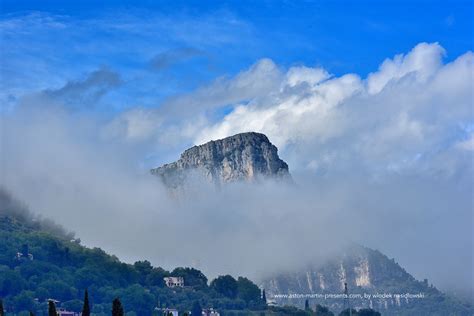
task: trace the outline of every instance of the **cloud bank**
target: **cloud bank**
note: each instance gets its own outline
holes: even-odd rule
[[[72,81],[58,89],[34,93],[24,97],[14,110],[2,113],[1,146],[1,182],[5,187],[35,210],[73,229],[86,244],[100,246],[128,260],[148,259],[157,265],[196,265],[212,275],[223,273],[244,274],[257,277],[270,266],[279,269],[298,266],[309,260],[327,257],[328,251],[347,241],[356,241],[378,249],[396,259],[418,278],[428,277],[436,285],[446,288],[472,289],[473,131],[473,52],[468,52],[447,64],[443,63],[444,49],[437,43],[420,43],[409,52],[384,60],[378,69],[363,79],[355,74],[335,76],[323,69],[301,66],[285,69],[265,58],[233,77],[220,77],[190,93],[168,99],[156,108],[134,108],[112,117],[93,111],[77,111],[66,97],[50,97],[94,92],[91,104],[115,88],[119,77],[110,71],[93,73],[83,81]],[[289,188],[267,183],[249,187],[236,184],[217,192],[201,184],[185,198],[173,199],[148,172],[149,167],[178,158],[179,152],[190,145],[245,131],[263,132],[279,147],[282,158],[288,162],[298,186]]]
[[[451,150],[457,151],[456,144],[472,137],[473,111],[472,107],[473,75],[473,54],[468,52],[449,64],[443,66],[442,59],[445,50],[437,43],[431,44],[421,43],[406,55],[398,55],[383,62],[378,70],[363,80],[353,73],[333,78],[322,69],[299,67],[289,69],[282,77],[277,88],[260,100],[237,106],[221,120],[204,129],[195,139],[197,143],[230,135],[247,130],[253,130],[265,133],[281,148],[294,147],[303,152],[296,164],[324,168],[329,164],[337,168],[343,165],[362,164],[369,170],[419,168],[438,168],[450,173],[446,165],[433,165],[436,156]]]

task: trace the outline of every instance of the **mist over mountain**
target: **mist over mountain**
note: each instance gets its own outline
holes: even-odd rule
[[[351,244],[324,262],[318,261],[314,264],[308,263],[306,267],[298,270],[288,270],[264,278],[260,286],[266,289],[268,297],[282,305],[290,304],[302,307],[307,298],[312,304],[323,304],[336,311],[343,310],[346,302],[337,295],[345,292],[346,285],[351,296],[350,301],[351,306],[357,308],[373,308],[386,315],[470,315],[474,312],[474,308],[470,302],[460,297],[447,295],[441,291],[427,279],[418,280],[396,262],[395,258],[390,259],[380,251],[361,246],[357,244]]]
[[[396,261],[418,280],[426,278],[440,289],[471,298],[472,289],[472,177],[472,91],[473,55],[469,51],[444,63],[444,48],[438,43],[420,43],[409,52],[386,59],[365,78],[353,74],[333,75],[321,67],[286,66],[267,59],[260,60],[237,73],[206,83],[188,94],[176,96],[153,108],[137,107],[112,111],[110,107],[78,108],[69,101],[79,95],[92,96],[88,102],[116,92],[116,76],[107,71],[84,70],[80,77],[71,76],[42,90],[33,90],[18,97],[14,107],[1,112],[0,147],[0,180],[2,185],[42,216],[50,218],[79,234],[84,245],[102,248],[127,262],[145,259],[169,269],[178,266],[195,266],[211,277],[221,274],[244,275],[254,278],[268,272],[309,271],[302,263],[326,261],[351,241],[380,251]],[[150,169],[178,159],[187,148],[250,130],[265,134],[278,148],[278,157],[288,163],[295,186],[265,177],[257,181],[231,181],[218,187],[195,176],[189,179],[191,189],[179,199],[172,197],[158,176],[150,176]],[[111,218],[115,219],[113,225],[104,226]],[[224,171],[222,164],[215,171]],[[220,111],[225,117],[213,115]]]
[[[257,285],[243,276],[236,280],[228,276],[237,287],[233,295],[224,295],[225,292],[209,283],[207,278],[201,271],[191,268],[176,267],[171,271],[152,266],[149,261],[141,260],[131,264],[122,263],[115,255],[110,255],[100,248],[89,248],[81,245],[81,240],[50,220],[41,219],[0,187],[0,295],[2,315],[48,314],[48,303],[52,298],[63,309],[79,314],[82,310],[84,289],[89,293],[89,307],[93,315],[104,316],[110,313],[112,300],[119,296],[127,312],[136,315],[152,315],[155,308],[168,307],[178,310],[182,313],[192,310],[193,303],[200,302],[205,309],[211,307],[218,310],[223,314],[227,310],[238,310],[244,314],[251,314],[266,310],[266,304],[261,298],[261,293]],[[164,277],[182,277],[185,285],[173,288],[166,286]],[[285,316],[290,313],[280,313]]]
[[[100,247],[99,257],[134,274],[133,262],[148,260],[139,269],[194,267],[211,279],[221,275],[244,276],[268,290],[268,296],[280,304],[291,303],[303,308],[303,297],[284,298],[289,294],[341,294],[347,284],[349,293],[374,295],[378,292],[425,292],[423,299],[403,297],[351,302],[394,314],[449,313],[474,314],[474,240],[473,236],[474,188],[474,50],[472,38],[473,2],[463,0],[441,1],[253,1],[152,1],[146,0],[64,1],[0,0],[0,203],[0,210],[8,215],[0,222],[1,250],[0,277],[22,274],[21,290],[7,300],[15,305],[18,296],[32,298],[40,274],[61,279],[77,290],[82,286],[73,274],[87,260],[61,267],[55,264],[67,261],[67,247],[83,254]],[[33,248],[40,258],[42,246],[54,272],[20,267],[12,258],[24,238],[36,243]],[[81,273],[85,280],[94,273],[107,280],[108,268]],[[115,286],[122,286],[126,276],[117,273]],[[341,311],[340,300],[330,302],[334,311]],[[60,282],[48,285],[48,290],[63,287]],[[318,298],[310,297],[313,308]],[[101,256],[102,251],[116,256]]]
[[[375,308],[385,315],[470,315],[474,310],[472,306],[456,298],[450,297],[440,291],[426,280],[417,280],[397,263],[380,252],[351,242],[345,244],[327,243],[332,250],[318,255],[315,248],[324,245],[321,241],[316,240],[305,250],[316,255],[307,257],[299,256],[297,266],[280,266],[278,270],[273,267],[260,271],[255,276],[260,282],[260,287],[266,289],[269,300],[284,305],[294,305],[303,308],[305,300],[309,300],[312,304],[328,305],[336,311],[344,309],[344,300],[321,298],[325,295],[342,294],[348,286],[352,295],[361,295],[361,297],[352,299],[352,307],[363,308]],[[265,135],[256,133],[243,133],[194,147],[185,151],[178,161],[152,170],[152,174],[159,175],[164,184],[170,187],[196,185],[190,176],[196,171],[212,183],[222,184],[227,182],[256,180],[260,176],[266,176],[266,180],[279,179],[283,175],[289,179],[288,166],[277,156],[277,148],[271,144]],[[269,168],[274,161],[278,162],[277,168]],[[260,148],[272,148],[270,153]],[[334,230],[327,238],[333,238]],[[285,295],[295,295],[295,297],[285,297]],[[295,208],[294,213],[298,214],[299,210]],[[369,299],[362,295],[370,295]]]

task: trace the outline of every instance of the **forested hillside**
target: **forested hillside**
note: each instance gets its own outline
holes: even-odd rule
[[[78,239],[50,221],[33,217],[27,209],[4,192],[0,190],[0,297],[7,312],[46,311],[48,298],[58,300],[63,308],[79,312],[82,307],[83,290],[88,289],[92,305],[92,313],[100,315],[110,314],[112,300],[119,296],[125,309],[138,315],[151,315],[154,307],[172,307],[181,311],[190,310],[195,302],[199,302],[202,308],[212,307],[222,310],[261,310],[265,308],[259,288],[247,278],[219,277],[208,285],[208,278],[198,270],[190,268],[179,268],[169,271],[153,266],[147,261],[140,261],[133,264],[122,263],[115,256],[109,255],[99,248],[90,249],[81,245]],[[162,279],[166,276],[183,276],[185,281],[185,288],[167,288]]]
[[[161,315],[155,308],[173,308],[182,313],[210,308],[219,311],[220,315],[316,315],[330,316],[335,315],[323,306],[306,306],[305,311],[292,306],[267,306],[265,295],[252,281],[244,277],[220,276],[210,282],[204,274],[196,269],[179,267],[170,272],[158,267],[154,267],[147,261],[139,261],[132,264],[127,264],[98,248],[91,249],[82,245],[79,239],[50,220],[40,218],[32,215],[27,208],[0,188],[0,311],[4,310],[6,315],[44,315],[48,315],[48,300],[55,300],[60,308],[80,313],[83,307],[84,290],[88,290],[92,315],[110,315],[113,299],[120,298],[126,314],[142,316]],[[176,287],[170,288],[165,285],[164,278],[169,276],[184,277],[184,287]],[[360,310],[361,315],[380,315],[372,310]],[[353,316],[360,315],[354,311]]]

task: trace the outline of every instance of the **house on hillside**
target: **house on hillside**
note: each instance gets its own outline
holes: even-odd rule
[[[32,260],[34,259],[32,254],[30,253],[29,252],[29,248],[27,244],[23,244],[25,245],[22,245],[21,251],[17,252],[17,253],[15,257],[16,260]]]
[[[184,287],[184,278],[182,277],[164,277],[164,279],[166,286],[171,288],[174,287]]]

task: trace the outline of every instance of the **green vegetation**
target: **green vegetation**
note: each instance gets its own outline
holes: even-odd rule
[[[70,311],[81,312],[85,315],[110,315],[111,311],[115,315],[131,314],[138,315],[152,315],[155,307],[166,308],[175,308],[183,313],[211,307],[221,312],[221,315],[287,315],[284,308],[279,312],[267,307],[259,288],[249,279],[242,277],[236,279],[228,275],[219,277],[208,284],[208,279],[201,271],[191,268],[177,268],[170,272],[158,267],[154,267],[147,261],[140,261],[130,264],[120,262],[117,257],[109,255],[99,248],[90,249],[81,245],[80,240],[52,222],[32,217],[26,209],[6,195],[0,189],[0,300],[0,313],[4,308],[7,315],[29,315],[30,311],[38,315],[55,315],[56,305],[51,299],[59,301],[60,307]],[[165,286],[163,278],[167,276],[182,276],[186,282],[184,287],[169,288]]]
[[[328,308],[319,304],[313,312],[307,300],[304,311],[293,306],[266,306],[266,293],[250,280],[244,277],[235,278],[229,275],[219,276],[209,283],[207,277],[200,271],[194,268],[178,267],[171,272],[159,267],[154,267],[146,260],[128,264],[120,262],[117,257],[108,254],[98,248],[92,249],[82,246],[79,239],[51,221],[35,218],[20,204],[6,195],[0,188],[0,316],[21,315],[57,315],[57,307],[76,312],[82,312],[82,316],[99,315],[137,315],[141,316],[158,315],[154,308],[175,308],[182,314],[200,315],[204,308],[213,308],[219,311],[222,316],[269,315],[335,316]],[[169,276],[184,277],[184,287],[167,288],[163,278]],[[380,314],[372,314],[360,310],[354,311],[353,316],[375,316]]]
[[[378,312],[373,310],[373,309],[366,308],[364,309],[357,310],[355,309],[350,309],[352,310],[347,309],[342,311],[339,315],[340,316],[351,316],[349,315],[356,316],[381,316],[381,313]]]
[[[323,306],[319,304],[317,304],[315,310],[315,314],[318,316],[334,316],[334,312],[333,314],[328,308]]]
[[[53,301],[49,301],[48,304],[48,315],[51,316],[57,316],[57,312],[55,304]]]
[[[197,301],[196,300],[193,304],[191,312],[191,315],[201,315],[202,313],[202,308],[199,302]]]
[[[84,298],[83,306],[81,316],[90,316],[90,308],[88,294],[87,288],[85,291]]]
[[[220,276],[211,282],[210,287],[227,298],[234,299],[237,297],[238,291],[238,286],[237,282],[233,277],[229,275],[224,275],[226,276]]]
[[[182,311],[191,310],[194,302],[199,302],[200,306],[221,309],[244,310],[248,309],[257,310],[265,309],[265,305],[261,299],[259,288],[248,279],[240,277],[237,281],[230,276],[219,277],[208,286],[206,276],[198,270],[190,268],[177,268],[170,272],[163,269],[154,267],[147,261],[140,261],[131,265],[120,262],[116,257],[107,254],[102,250],[97,248],[91,249],[84,247],[69,234],[44,230],[40,221],[25,222],[10,216],[0,216],[0,295],[4,300],[5,310],[14,312],[43,311],[48,307],[46,301],[50,298],[60,301],[62,307],[72,311],[102,315],[109,315],[112,308],[109,303],[116,297],[120,297],[127,311],[133,311],[138,315],[150,315],[155,307],[172,307]],[[185,281],[185,288],[167,288],[162,279],[167,276],[183,276]],[[89,305],[89,295],[92,303],[91,311]],[[84,289],[89,291],[82,296]]]
[[[97,247],[92,249],[82,246],[79,239],[51,221],[33,217],[26,208],[11,198],[0,189],[0,316],[21,315],[48,315],[50,309],[53,316],[56,306],[48,304],[48,298],[60,301],[60,307],[77,312],[82,312],[84,316],[95,315],[110,315],[113,308],[112,303],[115,298],[120,298],[122,308],[129,315],[152,315],[155,307],[164,308],[174,308],[183,312],[213,307],[223,315],[310,315],[335,316],[328,308],[318,305],[313,312],[308,301],[304,310],[289,306],[266,306],[266,291],[261,291],[252,281],[244,277],[234,278],[230,275],[220,276],[208,283],[208,279],[201,271],[191,268],[178,267],[171,272],[159,267],[154,267],[147,261],[139,261],[132,264],[125,264]],[[443,295],[428,283],[407,279],[407,284],[390,283],[391,277],[387,277],[383,287],[388,291],[395,292],[401,288],[408,292],[423,292],[427,296],[424,300],[412,301],[401,310],[384,311],[384,315],[472,315],[472,306],[462,303]],[[163,278],[168,276],[182,276],[185,281],[185,288],[166,288]],[[352,312],[354,316],[377,316],[377,312],[365,309]],[[384,275],[397,270],[387,266]]]
[[[124,310],[120,301],[118,298],[116,298],[113,300],[112,307],[112,316],[123,316],[124,314]]]

